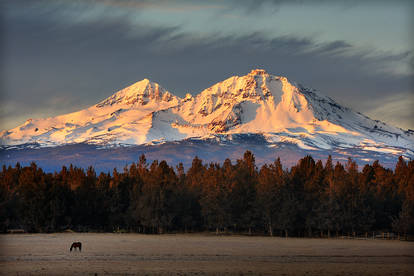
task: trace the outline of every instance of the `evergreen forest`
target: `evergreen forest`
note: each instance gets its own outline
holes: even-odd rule
[[[347,162],[334,164],[330,156],[325,162],[314,160],[310,155],[301,159],[291,169],[283,168],[281,160],[277,159],[272,163],[257,167],[254,155],[247,150],[242,158],[233,163],[228,159],[221,164],[215,163],[205,164],[197,156],[193,159],[191,167],[185,170],[182,164],[173,168],[164,161],[155,161],[148,163],[144,155],[123,170],[97,174],[92,166],[86,170],[72,166],[62,168],[59,172],[47,173],[34,163],[24,167],[18,163],[14,166],[3,166],[0,175],[0,232],[6,232],[10,229],[23,229],[27,232],[58,232],[70,229],[77,231],[159,233],[194,232],[209,231],[219,233],[235,233],[283,236],[312,237],[343,235],[358,235],[383,231],[398,233],[405,236],[414,234],[414,161],[405,161],[401,156],[393,170],[384,167],[376,161],[361,168],[350,158]]]

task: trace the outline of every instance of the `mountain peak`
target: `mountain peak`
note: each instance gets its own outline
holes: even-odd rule
[[[135,104],[142,105],[146,105],[150,101],[155,101],[157,102],[162,101],[170,101],[177,97],[174,96],[161,86],[158,83],[152,82],[149,79],[145,78],[117,92],[103,101],[98,104],[97,103],[97,107],[102,107],[107,105],[122,104],[132,105]]]
[[[402,130],[368,118],[336,103],[331,99],[295,84],[285,77],[269,74],[265,69],[255,69],[242,76],[233,76],[215,84],[194,97],[189,93],[182,99],[173,95],[158,84],[147,79],[132,84],[109,97],[95,106],[76,112],[51,118],[31,120],[13,129],[0,133],[0,144],[13,144],[34,143],[51,144],[74,143],[142,144],[154,141],[174,141],[197,137],[210,137],[210,135],[221,135],[222,139],[243,134],[259,134],[272,143],[294,143],[303,149],[326,150],[358,147],[370,150],[375,149],[397,154],[405,154],[411,158],[414,150],[414,134]]]
[[[254,69],[248,74],[251,75],[268,75],[267,71],[263,69]]]

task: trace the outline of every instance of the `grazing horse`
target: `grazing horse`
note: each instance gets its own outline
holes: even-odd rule
[[[80,252],[82,248],[82,246],[81,242],[73,242],[70,248],[70,251],[72,251],[73,247],[76,251],[76,247],[77,249],[78,247]]]

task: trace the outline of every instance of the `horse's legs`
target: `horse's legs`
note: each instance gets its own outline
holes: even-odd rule
[[[73,248],[76,252],[77,247],[78,248],[80,252],[81,250],[82,244],[80,243],[73,243],[70,248],[70,250],[71,252]]]

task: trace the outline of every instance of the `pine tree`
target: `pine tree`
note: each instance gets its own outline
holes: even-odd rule
[[[279,157],[274,163],[269,166],[265,164],[261,169],[258,177],[257,194],[257,200],[258,208],[263,219],[266,227],[270,236],[273,236],[273,230],[276,226],[278,221],[279,211],[281,208],[283,198],[282,197],[282,190],[285,184],[285,178],[281,162]]]
[[[234,181],[231,188],[232,192],[230,196],[231,206],[232,223],[234,224],[235,229],[247,229],[251,233],[252,229],[255,225],[257,218],[257,211],[255,207],[256,200],[256,188],[258,175],[254,156],[250,151],[246,151],[242,159],[237,160],[237,163],[235,167],[235,174]]]

